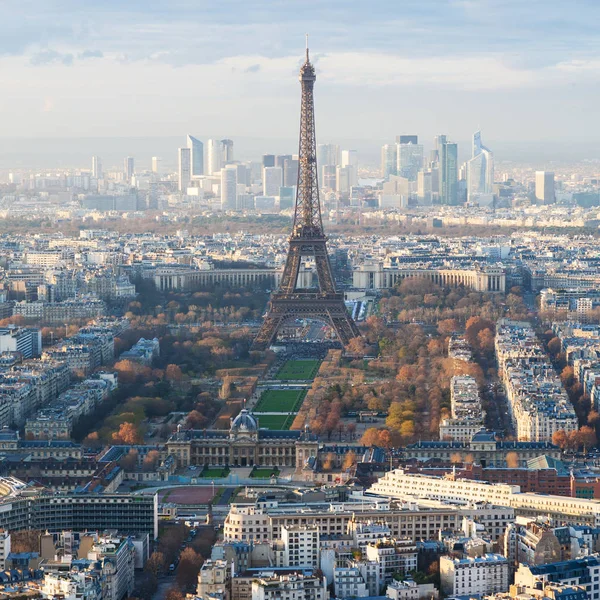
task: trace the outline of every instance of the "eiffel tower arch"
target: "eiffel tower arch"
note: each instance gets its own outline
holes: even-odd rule
[[[279,289],[272,294],[264,321],[252,347],[256,349],[265,349],[274,341],[280,328],[287,322],[294,319],[315,319],[329,324],[335,331],[341,343],[346,346],[350,339],[361,335],[345,306],[343,294],[337,292],[327,251],[327,239],[324,233],[319,199],[313,90],[316,78],[314,66],[310,62],[307,46],[305,61],[300,70],[299,78],[302,88],[299,151],[299,165],[294,219],[286,262]],[[312,257],[316,268],[317,289],[298,288],[298,277],[304,257]]]

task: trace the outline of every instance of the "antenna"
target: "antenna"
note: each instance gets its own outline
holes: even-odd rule
[[[309,47],[308,43],[309,35],[308,33],[305,34],[306,42],[306,57],[307,63],[309,60]]]

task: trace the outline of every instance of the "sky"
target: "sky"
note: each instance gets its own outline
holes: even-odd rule
[[[315,96],[319,141],[354,140],[393,141],[398,133],[416,133],[427,140],[442,132],[457,140],[467,140],[475,129],[482,129],[485,144],[521,141],[595,145],[600,133],[600,35],[600,1],[594,0],[265,0],[2,0],[0,7],[0,138],[35,138],[180,136],[287,139],[297,138],[299,103],[298,68],[303,58],[306,32],[317,73]]]

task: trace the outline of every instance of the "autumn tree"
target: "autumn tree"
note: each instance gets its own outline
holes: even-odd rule
[[[554,337],[547,343],[548,350],[553,356],[557,356],[561,351],[561,342],[559,338],[558,337]]]
[[[579,431],[579,441],[582,446],[586,449],[593,447],[597,444],[597,438],[596,433],[594,429],[588,426],[583,426]]]
[[[112,434],[112,441],[118,444],[134,445],[142,442],[142,438],[137,426],[129,422],[124,422],[119,426],[119,430]]]
[[[178,585],[183,589],[186,589],[192,586],[197,582],[198,574],[202,565],[203,561],[202,557],[191,548],[187,547],[182,552],[180,556],[180,561],[177,570],[176,576]]]
[[[172,381],[179,382],[183,379],[183,374],[180,367],[174,364],[169,364],[165,370],[165,377],[168,381]]]
[[[82,441],[82,445],[87,448],[99,449],[103,445],[98,432],[94,431],[87,435]]]
[[[362,436],[360,441],[361,445],[366,446],[374,446],[378,445],[379,439],[379,431],[376,427],[372,427],[366,429]]]
[[[347,470],[349,469],[357,462],[357,458],[355,452],[351,450],[351,451],[347,453],[344,459],[343,465],[342,469]]]
[[[132,449],[120,459],[119,464],[124,471],[129,472],[136,470],[137,465],[138,461],[138,453],[136,449]]]
[[[170,588],[169,589],[165,597],[165,600],[184,600],[185,597],[181,590],[174,586]]]
[[[159,461],[159,452],[155,450],[150,450],[146,455],[143,461],[142,470],[146,472],[151,472],[155,470],[158,465]]]
[[[563,450],[567,447],[568,441],[568,437],[565,430],[558,430],[553,433],[552,438],[552,443],[557,446]]]
[[[506,464],[508,468],[518,468],[520,463],[518,454],[515,452],[509,452],[506,456]]]
[[[155,550],[150,556],[147,561],[145,567],[145,571],[152,573],[156,577],[158,577],[165,572],[166,568],[166,559],[163,553]]]

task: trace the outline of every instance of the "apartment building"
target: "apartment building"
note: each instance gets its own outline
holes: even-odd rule
[[[507,590],[509,585],[509,574],[508,561],[504,556],[497,554],[487,554],[477,557],[455,558],[444,556],[440,557],[440,567],[441,589],[444,594],[450,596],[468,596],[493,594]]]

